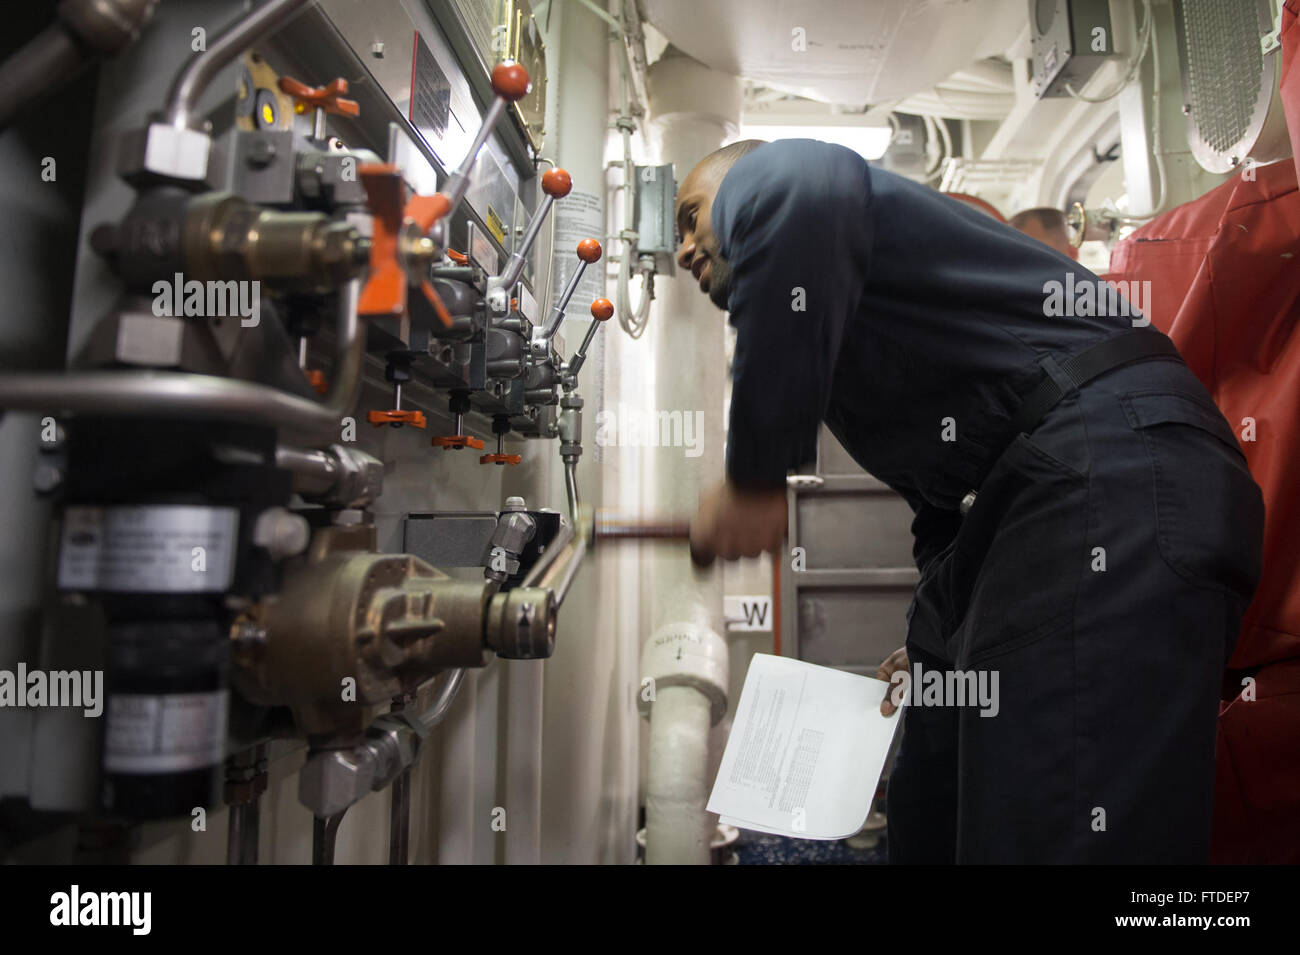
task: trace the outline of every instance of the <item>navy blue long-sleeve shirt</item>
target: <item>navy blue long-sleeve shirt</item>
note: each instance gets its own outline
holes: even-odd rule
[[[737,329],[727,461],[728,477],[742,484],[781,486],[787,473],[812,460],[822,420],[858,464],[904,496],[917,513],[918,523],[953,526],[961,498],[973,488],[1021,399],[1041,377],[1040,357],[1064,358],[1136,324],[1127,314],[1050,316],[1045,313],[1047,283],[1098,283],[1096,276],[1064,255],[955,199],[875,167],[847,148],[808,139],[769,143],[740,158],[726,175],[714,200],[711,217],[722,255],[732,267],[729,319]],[[930,549],[916,525],[918,564]]]

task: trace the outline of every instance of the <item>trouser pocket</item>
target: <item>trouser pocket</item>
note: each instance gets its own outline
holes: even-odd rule
[[[1088,478],[1064,463],[1023,433],[1011,443],[985,481],[959,535],[949,565],[948,584],[954,625],[946,648],[949,659],[961,668],[988,656],[1024,645],[1057,630],[1071,617],[1078,578],[1087,566]]]
[[[1219,411],[1202,399],[1175,391],[1128,393],[1119,397],[1131,427],[1142,434],[1151,468],[1159,552],[1171,569],[1195,586],[1229,592],[1249,601],[1259,581],[1264,513],[1263,499],[1231,430]]]

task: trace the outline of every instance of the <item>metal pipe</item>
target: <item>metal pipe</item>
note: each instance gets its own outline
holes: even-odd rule
[[[6,129],[21,110],[30,105],[54,86],[78,74],[89,61],[72,37],[56,24],[47,28],[0,64],[0,130]]]
[[[292,485],[295,492],[309,496],[324,494],[331,490],[337,482],[339,473],[338,463],[332,455],[320,450],[307,450],[285,446],[278,446],[276,452],[275,467],[291,472],[294,477]]]
[[[198,100],[217,73],[254,43],[273,32],[301,9],[316,0],[268,0],[264,4],[220,34],[205,51],[192,59],[178,76],[170,91],[164,114],[166,122],[178,128],[195,128],[195,114]]]
[[[624,176],[623,187],[624,213],[621,233],[622,245],[616,288],[616,308],[620,324],[632,339],[639,338],[645,329],[649,318],[650,303],[653,298],[653,267],[643,269],[643,286],[639,303],[632,307],[630,287],[632,272],[632,261],[639,237],[633,226],[635,219],[635,165],[632,155],[631,137],[634,120],[631,102],[634,91],[626,43],[621,42],[623,31],[620,21],[618,36],[618,63],[622,94],[622,104],[616,123],[621,132]],[[621,15],[626,9],[620,7]]]
[[[65,373],[17,373],[0,375],[0,408],[33,411],[62,411],[99,416],[129,416],[171,418],[189,418],[256,423],[303,433],[323,440],[338,434],[341,417],[355,405],[359,393],[365,345],[356,311],[360,284],[355,279],[339,289],[338,324],[335,346],[337,367],[331,389],[324,402],[316,403],[268,386],[211,375],[153,371],[92,371]]]
[[[20,111],[38,102],[43,95],[69,82],[96,59],[113,56],[133,41],[152,16],[157,0],[64,0],[57,8],[58,20],[14,53],[0,65],[0,130],[6,129]]]
[[[243,858],[244,839],[243,832],[245,818],[243,813],[244,805],[235,805],[230,807],[228,816],[227,845],[227,865],[244,865]]]
[[[569,553],[567,557],[563,556],[558,560],[552,574],[548,575],[545,584],[549,585],[554,578],[559,575],[559,582],[551,587],[555,596],[555,609],[559,610],[585,557],[588,550],[588,540],[584,537],[580,537],[567,549]]]
[[[390,790],[390,846],[389,865],[407,866],[409,858],[409,826],[411,771],[410,766],[399,774],[392,784]]]
[[[314,816],[312,852],[313,850],[313,865],[333,865],[334,861],[337,833],[346,810],[327,818]]]
[[[576,476],[577,458],[564,461],[566,488],[566,492],[571,520],[576,521],[580,504]]]
[[[431,730],[445,718],[463,683],[465,671],[462,667],[449,671],[448,679],[429,708],[419,715],[418,720],[426,731]]]
[[[229,815],[227,853],[227,865],[256,865],[258,860],[258,847],[260,832],[260,808],[257,800],[248,803],[230,806]]]

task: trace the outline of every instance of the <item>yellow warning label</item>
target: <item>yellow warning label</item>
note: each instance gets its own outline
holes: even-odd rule
[[[491,205],[487,206],[486,224],[489,231],[497,241],[504,247],[505,243],[505,229],[503,224],[498,215]]]

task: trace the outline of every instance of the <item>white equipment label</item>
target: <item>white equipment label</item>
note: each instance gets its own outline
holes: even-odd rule
[[[228,589],[233,577],[239,513],[234,508],[175,505],[156,506],[70,507],[65,511],[59,561],[58,584],[61,589],[143,593],[218,592]]]
[[[560,296],[579,263],[576,251],[578,243],[585,238],[593,238],[605,246],[605,227],[602,198],[594,193],[573,189],[562,201],[555,203],[552,213],[555,226],[553,254],[555,258],[551,295],[551,303],[558,302]],[[605,296],[605,275],[606,259],[603,254],[600,261],[587,267],[570,303],[568,315],[579,320],[590,320],[589,308],[593,299]]]
[[[772,602],[770,596],[754,595],[724,596],[724,613],[727,629],[737,631],[769,631],[773,629],[772,614]]]
[[[493,244],[487,233],[480,229],[475,229],[473,233],[472,246],[469,251],[474,261],[490,273],[496,273],[499,267],[499,257]]]
[[[226,691],[157,695],[118,694],[111,696],[108,702],[104,766],[110,772],[149,774],[195,770],[215,765],[223,759],[228,695]]]

